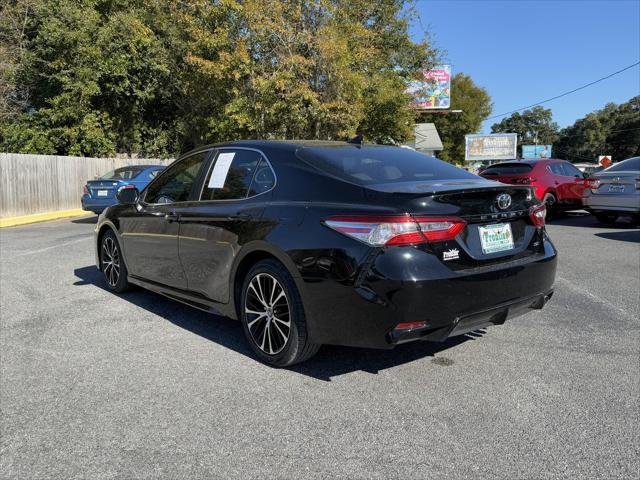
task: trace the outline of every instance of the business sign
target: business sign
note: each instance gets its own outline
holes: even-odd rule
[[[430,70],[426,70],[421,73],[419,78],[410,82],[407,92],[414,97],[413,105],[419,109],[445,109],[450,108],[451,98],[451,65],[440,65]]]
[[[525,159],[544,159],[551,158],[552,145],[522,145],[522,157]]]
[[[498,160],[509,160],[517,158],[516,154],[517,144],[517,133],[501,133],[497,134],[473,134],[465,135],[465,161]]]

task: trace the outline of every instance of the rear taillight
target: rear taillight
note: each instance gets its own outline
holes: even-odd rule
[[[405,245],[452,240],[464,229],[466,222],[458,217],[439,217],[401,215],[397,216],[335,216],[327,219],[323,222],[331,228],[343,234],[374,246],[384,246]]]
[[[635,187],[637,191],[640,191],[640,177],[636,177],[635,182]]]
[[[599,188],[600,184],[600,180],[597,178],[587,178],[584,180],[585,186],[585,187],[590,188],[594,193]]]
[[[545,225],[546,211],[546,206],[543,204],[534,206],[529,209],[529,215],[535,227],[542,227]]]
[[[89,195],[89,191],[87,185],[84,185],[82,189],[82,194],[85,195]]]

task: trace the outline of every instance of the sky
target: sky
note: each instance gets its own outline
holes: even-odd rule
[[[412,21],[411,34],[417,41],[427,29],[435,46],[443,50],[442,59],[452,65],[453,73],[463,72],[471,76],[475,83],[485,88],[493,99],[493,115],[504,113],[566,92],[640,61],[640,0],[416,0],[416,15]],[[554,119],[562,128],[610,102],[621,103],[640,94],[640,67],[636,67],[580,91],[542,105],[552,109]],[[499,118],[483,122],[482,133],[490,133],[490,128]]]

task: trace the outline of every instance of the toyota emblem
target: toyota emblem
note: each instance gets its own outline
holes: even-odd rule
[[[511,206],[512,200],[510,195],[506,193],[503,193],[497,196],[496,201],[498,206],[501,210],[505,210]]]

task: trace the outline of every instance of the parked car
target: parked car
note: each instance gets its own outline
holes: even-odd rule
[[[601,223],[612,223],[621,215],[631,216],[636,222],[640,220],[640,157],[634,157],[615,164],[600,172],[594,174],[591,188],[586,191],[583,202],[586,209],[594,214]]]
[[[139,193],[134,188],[119,191],[119,204],[106,209],[95,230],[96,262],[110,290],[120,293],[133,283],[193,306],[239,319],[251,348],[262,361],[277,366],[287,366],[311,357],[322,344],[385,348],[413,340],[441,341],[543,307],[552,294],[556,267],[556,251],[545,231],[545,206],[534,197],[530,186],[496,184],[424,154],[398,147],[329,142],[240,141],[201,148],[183,155]]]
[[[582,208],[583,191],[590,185],[588,178],[589,176],[582,173],[568,161],[556,159],[530,159],[517,161],[498,163],[487,167],[480,175],[485,178],[498,181],[505,184],[522,185],[529,185],[534,188],[535,196],[546,204],[548,211],[563,209],[573,209]]]
[[[141,190],[160,172],[166,167],[160,165],[136,165],[118,168],[103,175],[93,180],[87,181],[85,187],[84,185],[81,199],[82,209],[99,214],[108,206],[117,203],[116,193],[121,189],[134,188]]]

